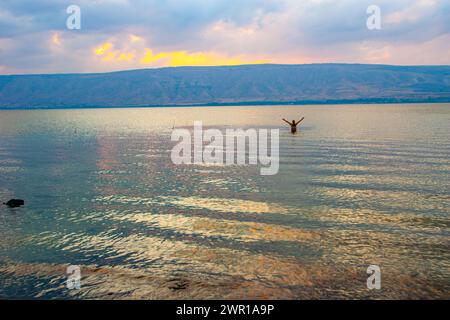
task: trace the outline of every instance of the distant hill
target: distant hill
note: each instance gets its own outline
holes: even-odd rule
[[[450,102],[450,66],[403,66],[339,64],[283,65],[268,64],[215,67],[187,67],[148,69],[96,74],[13,75],[0,76],[0,108],[54,108],[77,107],[114,107],[227,104],[328,103],[425,102]]]

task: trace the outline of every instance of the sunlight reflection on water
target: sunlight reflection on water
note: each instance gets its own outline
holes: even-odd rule
[[[449,236],[450,184],[450,104],[437,105],[362,105],[340,106],[189,108],[25,111],[0,111],[0,199],[23,197],[27,205],[16,209],[0,208],[0,297],[136,299],[233,298],[449,298],[450,271]],[[280,172],[274,176],[260,176],[257,166],[235,166],[175,165],[170,161],[172,127],[191,127],[194,120],[202,120],[205,125],[219,128],[234,127],[280,128]],[[383,274],[383,290],[376,292],[366,290],[366,267],[371,264],[380,264]],[[68,291],[65,287],[67,265],[81,265],[84,286],[78,291]],[[280,121],[281,117],[295,118],[306,117],[299,134],[293,137]]]

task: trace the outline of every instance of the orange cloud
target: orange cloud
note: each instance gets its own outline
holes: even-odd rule
[[[133,34],[131,34],[130,36],[129,34],[130,41],[133,43],[137,42],[142,41],[142,38]]]
[[[111,43],[107,42],[98,47],[94,50],[94,51],[96,55],[101,56],[103,55],[113,47],[113,45]]]
[[[103,61],[124,61],[129,62],[133,60],[134,58],[134,53],[130,52],[122,52],[113,50],[113,44],[109,42],[107,42],[94,49],[94,52],[96,56],[101,56]]]
[[[145,55],[140,61],[143,64],[151,64],[155,62],[162,62],[167,65],[172,67],[179,66],[205,66],[226,65],[257,64],[266,63],[269,61],[261,60],[248,60],[238,56],[236,57],[229,57],[212,52],[201,52],[189,53],[185,51],[162,52],[155,55],[151,49],[147,48]]]
[[[54,33],[51,38],[52,43],[55,45],[59,46],[61,43],[60,35],[58,33]]]
[[[251,60],[244,57],[246,56],[229,56],[213,52],[200,52],[176,51],[162,52],[155,54],[152,49],[143,47],[141,42],[142,38],[134,35],[130,35],[124,46],[124,50],[115,50],[113,42],[106,42],[93,49],[95,55],[105,62],[136,62],[142,65],[173,66],[207,66],[228,65],[257,64],[266,63],[269,61],[263,60]],[[135,61],[136,56],[140,59]]]
[[[132,61],[134,58],[134,54],[132,53],[121,53],[118,58],[118,61]]]

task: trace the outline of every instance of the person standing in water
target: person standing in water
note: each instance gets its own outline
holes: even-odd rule
[[[291,127],[291,133],[294,134],[297,132],[297,126],[300,122],[304,120],[304,117],[303,117],[298,121],[292,120],[292,122],[290,122],[283,118],[282,120],[289,124]]]

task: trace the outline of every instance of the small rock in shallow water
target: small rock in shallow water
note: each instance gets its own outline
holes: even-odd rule
[[[12,199],[7,202],[2,204],[6,205],[11,208],[19,207],[23,205],[24,205],[24,200],[18,199]]]

